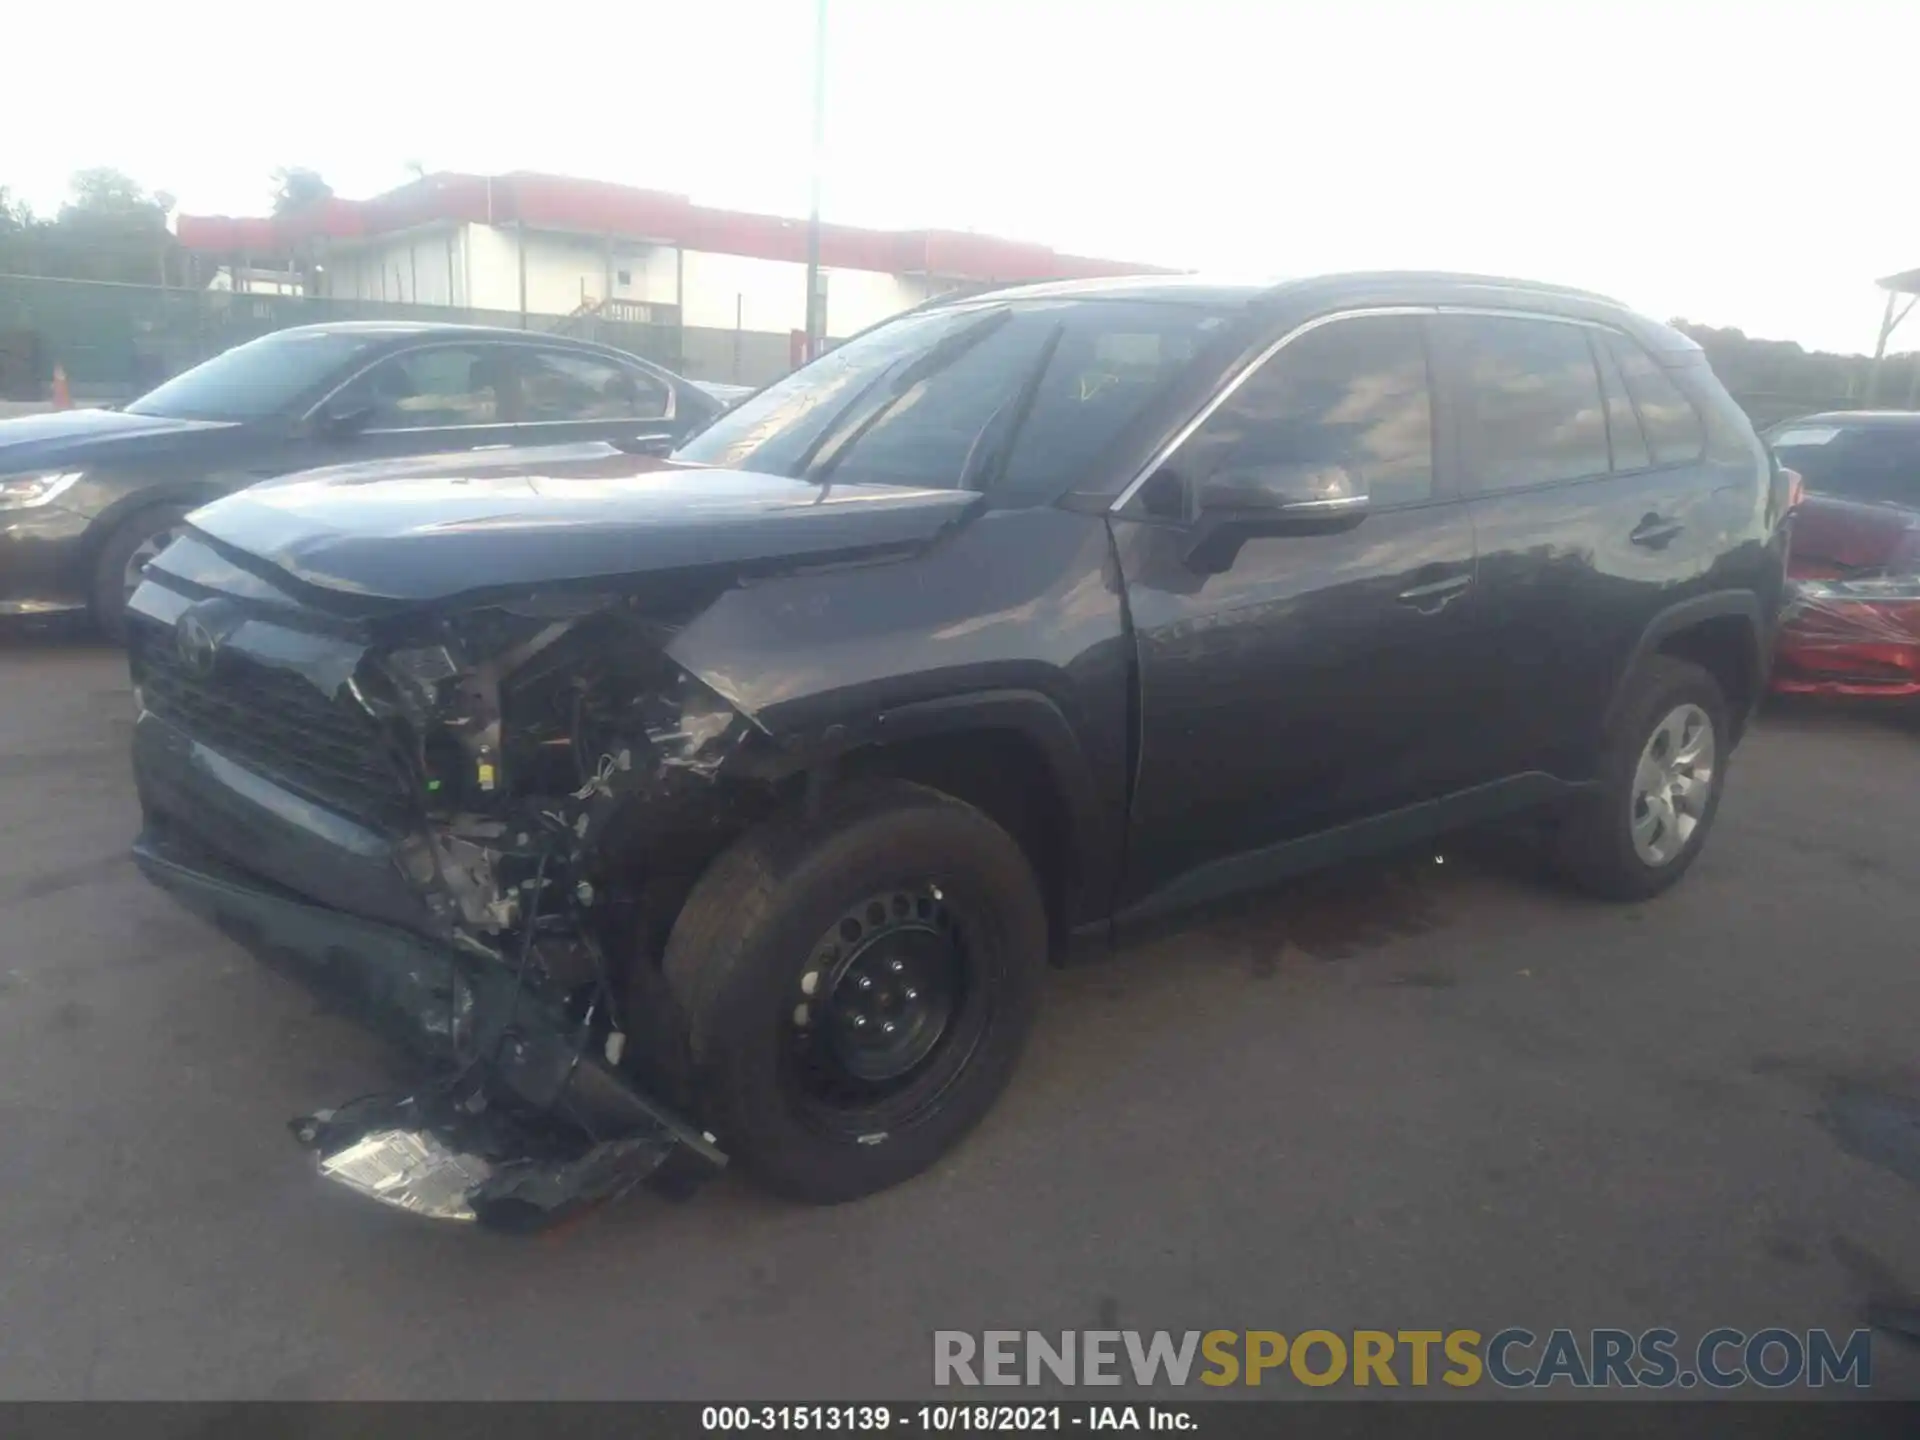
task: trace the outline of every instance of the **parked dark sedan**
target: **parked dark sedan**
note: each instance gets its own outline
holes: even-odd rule
[[[1895,699],[1920,696],[1920,414],[1901,412],[1842,412],[1806,417],[1777,427],[1766,437],[1781,462],[1803,475],[1807,492],[1794,521],[1791,567],[1795,595],[1780,636],[1773,688],[1784,692]]]
[[[666,453],[735,399],[614,349],[515,329],[363,321],[287,329],[238,346],[171,380],[120,410],[66,411],[0,421],[0,617],[88,611],[107,633],[118,635],[124,607],[146,561],[168,542],[187,511],[231,491],[290,472],[354,461],[584,441],[609,442],[640,453]]]

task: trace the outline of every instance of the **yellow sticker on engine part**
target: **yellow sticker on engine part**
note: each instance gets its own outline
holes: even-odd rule
[[[489,763],[480,763],[477,768],[478,783],[483,790],[490,791],[495,787],[496,779],[495,767]]]

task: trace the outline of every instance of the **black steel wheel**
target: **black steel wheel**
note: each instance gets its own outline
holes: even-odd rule
[[[849,907],[815,943],[795,985],[789,1019],[789,1056],[793,1083],[819,1123],[868,1132],[937,1095],[942,1084],[963,1063],[988,1018],[979,987],[969,982],[967,942],[960,919],[936,884],[930,883],[873,894]]]
[[[775,1192],[820,1203],[854,1198],[905,1180],[945,1153],[989,1108],[1010,1075],[1035,1013],[1048,931],[1036,881],[1017,843],[979,811],[924,787],[888,781],[847,788],[813,818],[790,817],[747,834],[703,875],[676,922],[662,967],[687,1020],[697,1111],[742,1169]]]

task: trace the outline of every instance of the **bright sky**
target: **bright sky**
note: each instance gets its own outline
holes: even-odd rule
[[[853,224],[978,230],[1090,254],[1254,277],[1402,265],[1507,274],[1597,288],[1645,310],[1834,350],[1870,349],[1884,298],[1871,281],[1920,264],[1920,184],[1911,157],[1920,6],[1915,0],[1664,0],[1430,0],[1106,0],[829,0],[826,216]],[[253,5],[183,21],[179,7],[150,6],[111,16],[112,45],[86,45],[83,86],[67,63],[8,66],[8,126],[0,138],[0,182],[49,212],[77,167],[114,165],[194,212],[263,213],[275,166],[311,165],[350,198],[404,183],[407,163],[483,173],[533,168],[674,191],[713,205],[804,215],[808,197],[814,0],[562,0],[493,7],[339,0],[322,7]],[[75,42],[65,20],[43,19],[45,49]]]

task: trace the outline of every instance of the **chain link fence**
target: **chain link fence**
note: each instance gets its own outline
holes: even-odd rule
[[[490,325],[566,334],[623,349],[695,379],[760,386],[792,369],[790,337],[786,334],[640,323],[585,316],[560,317],[393,302],[175,288],[0,274],[0,399],[33,400],[44,396],[56,364],[62,368],[74,394],[99,399],[128,399],[226,349],[280,328],[340,320],[403,320]]]

